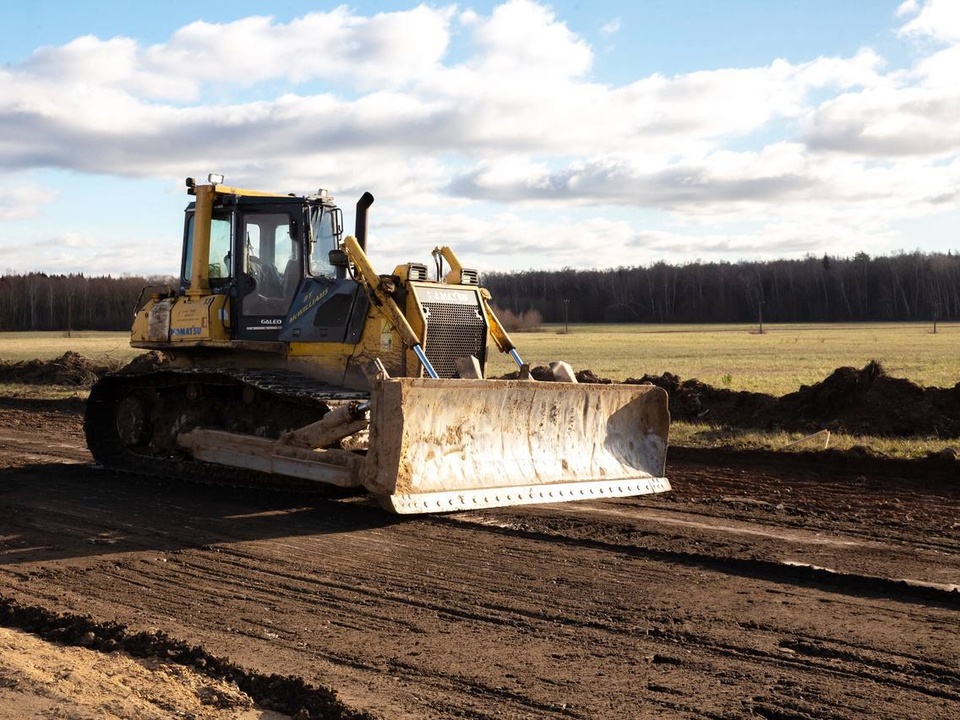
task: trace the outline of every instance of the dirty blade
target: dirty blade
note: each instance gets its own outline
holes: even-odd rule
[[[362,482],[387,508],[399,513],[441,512],[463,509],[637,495],[670,490],[664,472],[669,418],[666,393],[658,387],[637,385],[604,385],[478,380],[438,380],[399,378],[378,382],[372,393],[370,424],[370,450],[360,474]]]

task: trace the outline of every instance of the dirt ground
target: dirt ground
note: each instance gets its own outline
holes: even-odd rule
[[[53,644],[21,631],[0,628],[0,710],[5,718],[47,718],[64,717],[95,720],[103,718],[135,718],[145,720],[165,720],[171,716],[190,717],[199,720],[279,720],[287,716],[257,709],[249,697],[233,686],[210,679],[186,667],[154,658],[139,661],[118,653],[105,654],[87,649]]]
[[[674,492],[661,496],[408,518],[391,517],[363,499],[339,501],[127,477],[90,467],[81,429],[82,401],[0,400],[0,627],[0,718],[371,718],[956,718],[960,714],[960,479],[953,467],[825,454],[785,458],[772,454],[728,455],[673,448],[667,461]]]

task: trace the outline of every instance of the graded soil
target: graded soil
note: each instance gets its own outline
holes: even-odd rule
[[[325,500],[307,495],[205,486],[167,479],[135,478],[93,468],[84,445],[80,403],[0,400],[0,626],[0,717],[21,717],[17,709],[34,706],[41,718],[54,692],[61,717],[150,717],[146,711],[125,711],[116,696],[136,695],[169,717],[417,718],[955,718],[960,714],[960,480],[951,467],[831,453],[792,455],[670,449],[667,472],[675,490],[658,496],[403,518],[388,515],[364,498]],[[96,666],[113,681],[71,682]],[[77,687],[99,697],[71,697]],[[42,678],[30,667],[53,669]]]

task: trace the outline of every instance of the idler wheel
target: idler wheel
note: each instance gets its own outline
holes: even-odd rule
[[[116,419],[116,425],[119,438],[128,447],[137,447],[145,444],[149,437],[149,415],[145,400],[137,395],[126,395],[117,406]]]

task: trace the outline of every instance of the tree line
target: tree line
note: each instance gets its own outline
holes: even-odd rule
[[[52,275],[40,273],[0,275],[0,331],[61,330],[121,330],[130,328],[135,306],[144,287],[173,284],[174,278],[115,277],[109,276],[87,277],[82,274]]]
[[[485,274],[481,281],[490,290],[496,306],[519,317],[533,313],[549,323],[749,323],[762,319],[769,322],[912,321],[960,319],[960,254],[916,252],[874,257],[861,252],[849,258],[827,256],[788,260],[666,264],[599,270],[529,271]],[[0,330],[124,330],[130,327],[134,309],[144,287],[175,284],[174,278],[28,274],[0,275]]]
[[[693,263],[674,265],[661,262],[645,267],[628,267],[606,270],[531,271],[487,274],[483,278],[497,305],[518,314],[533,309],[549,323],[745,323],[763,321],[787,323],[796,322],[923,321],[960,318],[960,254],[916,252],[874,257],[862,252],[848,258],[828,256],[789,260]]]

